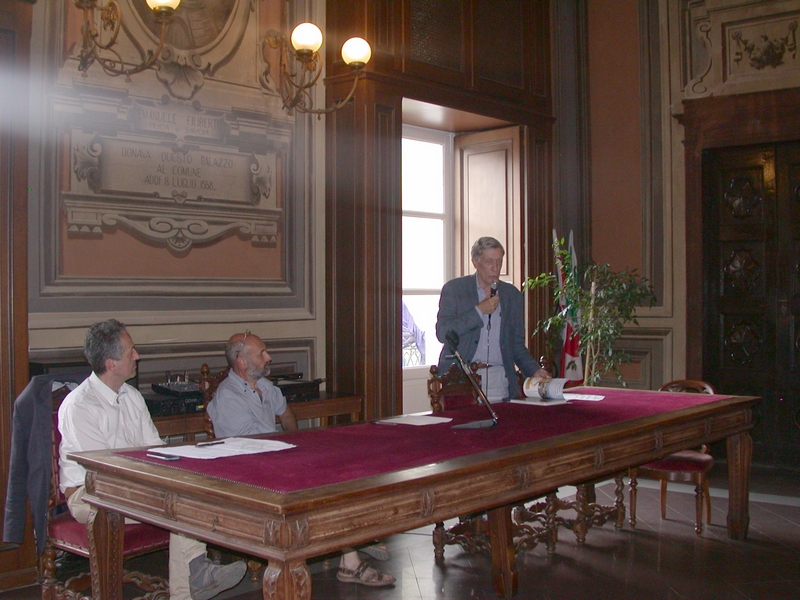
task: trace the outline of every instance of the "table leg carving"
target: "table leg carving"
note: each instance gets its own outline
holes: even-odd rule
[[[555,542],[553,538],[552,531],[547,528],[551,518],[548,514],[548,501],[539,501],[527,506],[521,505],[514,507],[512,512],[515,546],[515,552],[528,551],[536,547],[539,543],[544,542],[547,548],[548,553],[553,553],[555,548]],[[558,527],[553,520],[553,532]]]
[[[728,532],[730,539],[745,540],[747,536],[749,525],[749,509],[748,505],[749,483],[749,473],[752,456],[752,439],[748,431],[728,438],[727,443],[729,502],[727,521]]]
[[[621,472],[615,476],[615,494],[614,511],[616,514],[615,529],[619,530],[623,529],[626,513],[624,501],[624,481],[623,474]]]
[[[118,513],[110,512],[103,509],[92,508],[87,523],[87,534],[90,552],[90,568],[92,583],[92,592],[94,600],[122,600],[124,520]]]
[[[518,573],[516,567],[516,559],[514,549],[512,519],[512,505],[507,505],[488,511],[488,520],[492,559],[492,578],[495,590],[498,595],[505,598],[510,598],[518,590]]]
[[[629,487],[630,505],[630,516],[629,523],[632,529],[635,529],[636,523],[636,518],[637,496],[638,480],[636,476],[637,469],[633,467],[630,471]]]
[[[305,561],[294,561],[286,563],[270,560],[264,571],[262,582],[262,592],[265,600],[311,600],[311,578],[310,571]]]

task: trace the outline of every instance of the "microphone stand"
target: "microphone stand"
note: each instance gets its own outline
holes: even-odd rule
[[[471,384],[483,404],[488,410],[493,417],[490,419],[474,421],[452,426],[452,429],[468,429],[491,428],[497,425],[498,421],[498,417],[481,387],[473,378],[469,368],[457,348],[458,344],[458,337],[456,333],[451,330],[446,336],[450,349],[467,379]]]

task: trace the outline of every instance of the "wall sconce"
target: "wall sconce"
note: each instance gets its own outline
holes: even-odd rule
[[[265,40],[272,49],[280,49],[280,80],[279,87],[284,107],[291,116],[293,110],[302,113],[316,114],[320,119],[322,114],[326,114],[341,108],[351,100],[354,95],[361,72],[371,57],[371,47],[367,41],[359,37],[350,38],[343,44],[341,52],[344,62],[356,70],[352,88],[346,98],[327,108],[314,109],[310,90],[316,83],[322,73],[323,61],[319,51],[323,41],[322,31],[313,23],[302,23],[292,31],[289,44],[283,34],[274,30],[268,31]],[[293,56],[299,64],[296,71],[292,69],[288,55]]]
[[[120,30],[122,17],[120,8],[116,0],[110,0],[103,6],[99,5],[97,0],[74,0],[75,6],[84,11],[84,22],[82,28],[82,45],[79,57],[79,71],[85,73],[96,60],[105,73],[111,76],[125,75],[127,79],[132,75],[151,67],[159,57],[165,43],[167,27],[182,0],[146,0],[147,5],[154,13],[156,21],[161,26],[158,46],[154,51],[148,50],[143,62],[137,66],[126,69],[119,53],[113,48]],[[99,10],[101,30],[95,21],[95,14]],[[101,54],[109,52],[111,56]],[[107,36],[107,42],[102,40]]]

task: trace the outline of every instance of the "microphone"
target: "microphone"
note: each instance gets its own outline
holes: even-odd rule
[[[446,340],[448,344],[449,349],[452,354],[455,354],[457,350],[459,342],[459,336],[455,331],[451,330],[446,333]]]
[[[494,297],[497,293],[498,287],[498,280],[493,280],[491,286],[490,297]],[[491,328],[491,312],[488,316],[487,327],[488,332]]]

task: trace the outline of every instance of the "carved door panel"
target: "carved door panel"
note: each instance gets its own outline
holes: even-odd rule
[[[705,274],[705,322],[704,377],[723,393],[758,395],[764,399],[756,411],[754,461],[773,465],[796,466],[800,460],[800,263],[800,143],[707,151],[703,158]]]

